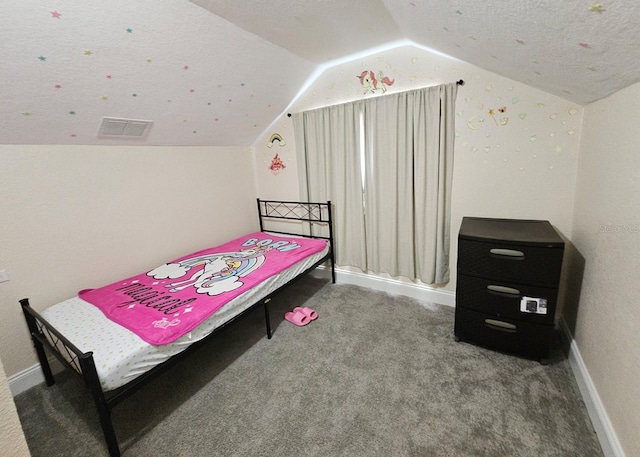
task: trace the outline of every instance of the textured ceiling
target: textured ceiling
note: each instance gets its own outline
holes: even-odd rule
[[[604,97],[640,80],[640,3],[636,0],[612,0],[602,4],[579,0],[460,0],[456,2],[444,2],[440,0],[351,0],[347,2],[336,0],[309,2],[238,0],[190,0],[217,15],[315,64],[319,64],[391,42],[405,39],[583,105]]]
[[[640,5],[637,0],[613,0],[600,3],[571,0],[460,0],[452,3],[439,0],[322,0],[297,2],[289,0],[111,0],[107,2],[89,2],[82,0],[0,0],[3,10],[0,22],[0,144],[126,144],[121,140],[103,140],[96,135],[103,116],[154,120],[154,126],[145,145],[251,145],[283,112],[305,85],[323,69],[382,48],[410,44],[442,53],[583,105],[593,102],[640,80]]]

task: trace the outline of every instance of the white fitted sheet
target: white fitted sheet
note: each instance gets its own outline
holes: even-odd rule
[[[129,382],[184,350],[192,344],[206,337],[219,327],[247,309],[264,297],[292,280],[324,257],[330,249],[327,242],[327,247],[322,251],[307,258],[278,274],[269,278],[228,303],[193,330],[170,344],[159,346],[152,345],[144,341],[134,333],[107,318],[97,307],[77,297],[72,298],[49,307],[40,313],[57,330],[83,352],[93,352],[94,361],[104,391],[113,390]]]

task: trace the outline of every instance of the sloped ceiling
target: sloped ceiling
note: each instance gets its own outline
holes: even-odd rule
[[[250,145],[279,117],[317,70],[383,48],[410,44],[440,52],[583,105],[604,97],[640,80],[640,3],[635,0],[612,0],[600,4],[575,0],[528,0],[460,0],[454,3],[437,0],[325,0],[297,2],[286,0],[151,0],[92,2],[81,0],[2,0],[3,14],[0,18],[0,83],[2,87],[0,111],[0,144],[136,144],[135,140],[98,139],[98,128],[103,116],[151,120],[155,123],[145,144],[237,146]]]

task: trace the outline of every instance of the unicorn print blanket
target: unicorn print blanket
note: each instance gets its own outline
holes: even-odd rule
[[[146,342],[155,345],[162,345],[170,343],[193,329],[227,303],[255,285],[279,273],[307,257],[323,250],[326,246],[326,241],[320,239],[280,237],[262,232],[256,232],[218,246],[200,251],[159,266],[148,272],[99,288],[80,291],[77,296],[99,308],[107,317],[135,333]]]

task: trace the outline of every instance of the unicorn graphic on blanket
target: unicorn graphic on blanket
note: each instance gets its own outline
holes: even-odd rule
[[[237,289],[244,284],[240,278],[247,276],[262,266],[266,261],[265,252],[270,248],[266,247],[260,247],[233,252],[208,254],[180,260],[179,262],[164,264],[148,272],[146,275],[158,280],[183,278],[192,273],[189,278],[178,281],[173,281],[165,286],[171,292],[176,292],[193,286],[199,294],[206,294],[210,296],[219,295]]]

